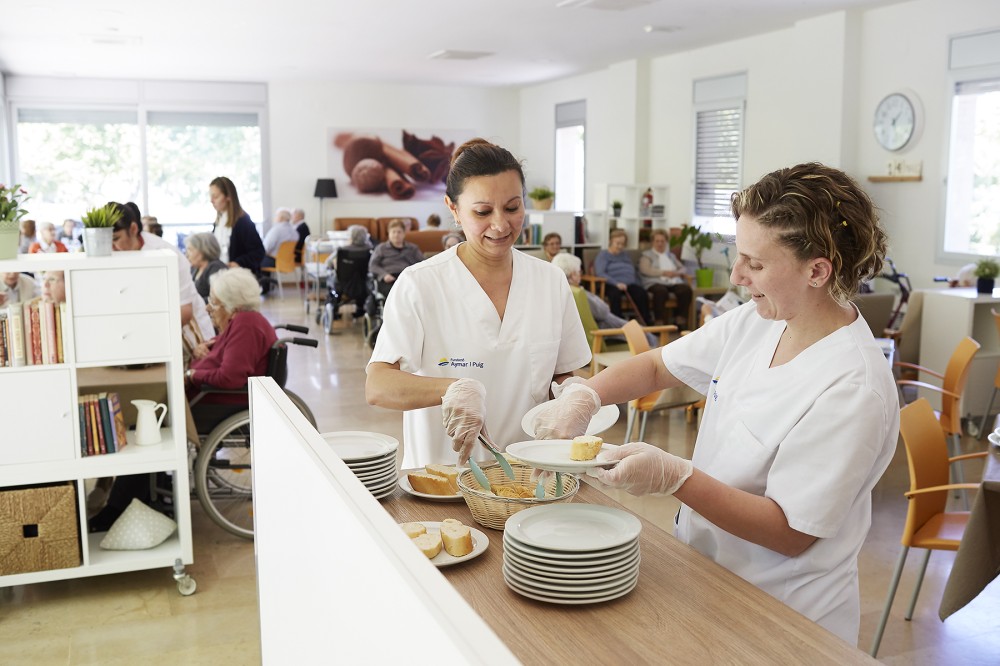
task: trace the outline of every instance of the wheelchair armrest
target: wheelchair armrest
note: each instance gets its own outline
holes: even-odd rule
[[[308,328],[299,325],[289,324],[275,324],[273,327],[276,329],[285,329],[290,331],[299,333],[308,334],[309,332]]]
[[[300,338],[296,337],[285,341],[291,344],[307,346],[315,348],[319,347],[318,346],[318,340],[309,338]]]

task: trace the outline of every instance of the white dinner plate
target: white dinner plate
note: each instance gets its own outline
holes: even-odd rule
[[[572,440],[532,440],[510,444],[505,452],[527,464],[537,468],[556,472],[573,473],[584,473],[588,470],[606,464],[602,458],[619,446],[617,445],[604,443],[595,459],[586,461],[575,461],[570,458],[570,452]]]
[[[388,456],[379,458],[361,463],[347,463],[347,467],[357,474],[381,470],[395,466],[396,460],[395,451]]]
[[[522,559],[519,554],[505,548],[503,560],[511,566],[516,566],[520,571],[555,581],[573,580],[578,581],[592,581],[603,580],[617,576],[620,572],[638,564],[641,560],[639,552],[632,553],[621,560],[610,565],[594,567],[571,568],[543,565],[535,562]],[[589,569],[598,569],[593,572]]]
[[[613,404],[601,407],[596,415],[593,416],[586,430],[585,434],[590,435],[597,435],[613,426],[618,420],[620,416],[620,411],[617,405]],[[548,403],[541,403],[528,411],[522,419],[521,424],[524,431],[530,438],[535,436],[532,425],[535,415]]]
[[[639,564],[619,572],[616,576],[607,578],[603,580],[572,582],[565,580],[558,580],[554,581],[533,576],[528,572],[518,568],[514,563],[505,561],[503,567],[505,575],[526,586],[542,592],[550,592],[562,595],[579,595],[599,593],[604,593],[632,582],[638,576]]]
[[[625,545],[637,539],[641,531],[641,522],[633,515],[624,511],[599,505],[585,504],[558,504],[528,508],[510,516],[505,523],[504,531],[521,544],[553,551],[570,552],[603,550]]]
[[[596,567],[615,566],[628,559],[635,556],[639,551],[639,546],[637,541],[618,547],[607,553],[602,552],[601,556],[593,555],[589,552],[581,553],[553,553],[539,550],[514,542],[504,535],[503,540],[504,549],[519,560],[536,565],[552,567],[559,571],[572,571],[589,570]]]
[[[557,595],[544,594],[533,590],[510,578],[505,574],[504,579],[508,586],[517,593],[529,598],[546,602],[565,605],[579,605],[597,603],[608,601],[621,597],[630,592],[638,584],[638,578],[623,586],[612,590],[606,594],[586,597],[569,598]]]
[[[331,448],[345,463],[366,461],[385,456],[397,450],[399,445],[398,440],[390,436],[379,433],[363,431],[339,431],[320,434]]]
[[[391,465],[383,469],[367,472],[355,472],[355,475],[361,480],[366,483],[374,480],[391,479],[395,480],[396,476],[395,465]]]
[[[407,477],[407,473],[419,472],[423,472],[423,469],[412,469],[408,470],[403,470],[400,475],[398,482],[398,486],[405,492],[414,496],[432,501],[447,502],[459,502],[463,501],[463,497],[460,492],[453,495],[436,495],[420,492],[413,489]]]
[[[447,553],[443,547],[440,553],[430,560],[432,564],[440,568],[457,564],[477,557],[487,550],[489,544],[489,540],[486,534],[479,530],[470,526],[471,536],[473,543],[473,550],[469,554],[459,557],[455,557]],[[440,531],[441,522],[427,521],[414,521],[424,525],[428,533],[436,533]]]

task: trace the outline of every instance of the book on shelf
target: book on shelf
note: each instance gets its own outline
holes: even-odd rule
[[[93,438],[92,419],[91,413],[89,407],[89,400],[87,395],[81,395],[78,399],[83,416],[81,437],[82,449],[86,456],[94,455],[95,451]]]
[[[92,414],[93,421],[95,429],[95,448],[100,454],[104,454],[108,453],[100,411],[99,403],[97,395],[92,395],[89,404]]]
[[[5,314],[0,314],[0,367],[5,367],[9,365],[8,359],[10,358],[9,352],[7,346],[8,330],[9,328],[7,319]]]
[[[127,431],[121,406],[118,394],[115,392],[109,392],[108,397],[109,406],[112,416],[112,421],[115,431],[116,451],[122,450],[127,444],[127,439],[126,435]]]
[[[120,398],[116,392],[102,392],[98,394],[84,394],[77,397],[80,415],[81,453],[86,456],[115,453],[123,449],[126,444],[126,429],[120,405]]]
[[[8,308],[8,320],[10,331],[10,340],[12,349],[11,358],[12,362],[11,365],[15,367],[20,367],[26,364],[24,343],[23,318],[23,311],[21,303],[13,303]]]
[[[108,401],[108,393],[103,392],[98,395],[98,403],[103,435],[106,450],[109,454],[116,452],[115,431],[111,418],[110,408]]]

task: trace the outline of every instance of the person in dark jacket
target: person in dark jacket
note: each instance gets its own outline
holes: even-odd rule
[[[213,233],[219,242],[221,251],[220,258],[231,267],[245,267],[257,275],[260,271],[260,266],[265,254],[263,243],[255,226],[248,215],[241,207],[235,186],[229,178],[222,176],[212,180],[210,186],[211,202],[217,213],[213,228]]]

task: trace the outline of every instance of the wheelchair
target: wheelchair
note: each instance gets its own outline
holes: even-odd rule
[[[340,316],[338,311],[341,305],[353,303],[356,309],[354,317],[358,319],[362,317],[360,313],[368,296],[369,290],[367,278],[371,250],[366,248],[342,247],[337,250],[336,269],[327,276],[328,292],[323,308],[317,312],[317,321],[327,334],[332,334],[334,323]]]
[[[253,539],[253,531],[250,412],[246,405],[214,405],[211,415],[201,423],[194,409],[205,396],[225,394],[247,395],[248,389],[226,390],[205,386],[190,402],[200,443],[194,461],[192,472],[194,489],[201,504],[210,518],[226,531],[244,538]],[[290,337],[276,340],[269,353],[266,376],[272,377],[311,424],[315,427],[316,420],[308,405],[297,395],[285,387],[288,373],[287,363],[288,345],[318,346],[318,341],[310,338]],[[273,327],[299,333],[308,333],[308,328],[287,324]]]
[[[362,334],[369,347],[374,348],[383,320],[383,315],[385,296],[379,291],[375,277],[372,273],[367,273],[368,295],[364,304],[364,315],[362,323]]]

